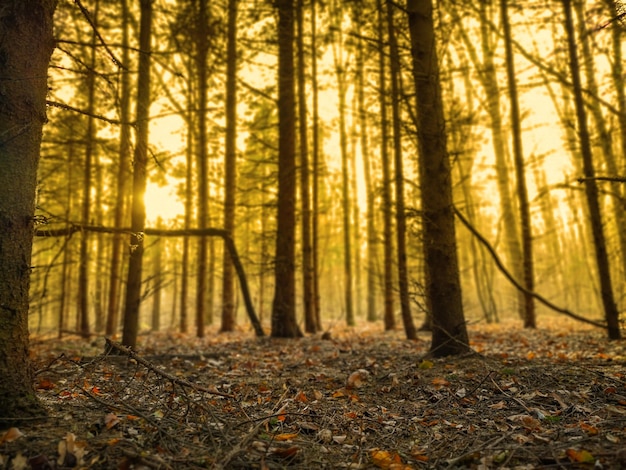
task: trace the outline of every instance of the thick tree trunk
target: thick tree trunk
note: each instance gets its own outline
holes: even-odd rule
[[[433,324],[431,353],[436,356],[444,356],[469,352],[469,341],[463,311],[453,211],[451,171],[449,156],[447,152],[445,126],[437,60],[431,0],[408,0],[407,7],[417,105],[418,138],[420,165],[420,184],[422,197],[423,245],[427,276],[426,294],[432,309]]]
[[[28,330],[29,288],[37,174],[43,125],[46,120],[47,69],[54,45],[52,19],[56,4],[55,0],[4,1],[0,13],[0,55],[2,59],[3,79],[0,94],[0,133],[2,140],[0,155],[0,426],[16,425],[16,419],[42,416],[44,412],[34,393],[28,350]]]
[[[236,147],[237,131],[237,89],[236,85],[237,73],[237,0],[228,0],[227,58],[226,97],[225,109],[226,113],[225,166],[224,185],[225,196],[224,205],[224,227],[234,238],[236,205],[236,173],[237,151]],[[226,250],[224,250],[223,267],[222,304],[221,331],[233,331],[235,326],[235,297],[234,274],[233,266]]]
[[[136,122],[136,142],[134,156],[133,171],[131,219],[130,254],[126,290],[122,342],[124,346],[135,348],[137,341],[139,322],[139,312],[141,300],[142,274],[144,245],[145,209],[144,197],[147,177],[148,130],[149,122],[150,92],[150,64],[151,44],[152,0],[141,0],[140,26],[139,59]]]
[[[278,42],[279,46],[278,67],[278,96],[279,132],[277,229],[275,257],[275,290],[272,311],[272,326],[271,337],[294,337],[301,336],[296,320],[295,309],[295,233],[296,217],[295,210],[296,188],[295,143],[295,104],[293,47],[294,35],[294,11],[293,0],[277,0],[276,5],[278,12]]]
[[[612,283],[599,201],[598,187],[595,178],[595,171],[588,128],[583,95],[572,11],[571,0],[563,0],[564,12],[569,54],[569,62],[576,108],[579,139],[583,163],[583,169],[586,180],[585,185],[585,191],[588,207],[600,284],[601,294],[607,325],[607,331],[610,339],[621,339],[619,320],[619,315],[614,298]]]

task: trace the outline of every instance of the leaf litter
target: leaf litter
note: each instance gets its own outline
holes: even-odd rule
[[[181,335],[155,334],[145,337],[136,354],[114,345],[106,355],[103,341],[91,344],[34,339],[37,393],[50,412],[47,420],[0,431],[0,468],[37,470],[69,468],[110,469],[213,469],[345,468],[349,469],[490,468],[626,468],[626,349],[623,342],[608,342],[601,332],[558,321],[551,329],[523,330],[511,324],[471,326],[473,354],[437,360],[427,356],[429,338],[426,332],[417,342],[405,341],[400,332],[383,332],[372,325],[333,331],[331,339],[308,337],[297,340],[254,338],[247,332],[216,335],[200,340]]]

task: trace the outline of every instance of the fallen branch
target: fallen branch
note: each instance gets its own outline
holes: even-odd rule
[[[559,307],[537,293],[529,290],[520,284],[506,268],[503,263],[499,258],[495,250],[490,244],[470,223],[460,212],[455,206],[453,208],[454,213],[468,230],[484,245],[492,257],[498,268],[511,283],[519,290],[526,294],[531,296],[547,307],[559,313],[563,314],[581,322],[586,323],[601,328],[606,329],[606,324],[596,321],[588,319],[572,312],[570,310]]]
[[[140,356],[131,349],[112,341],[108,338],[106,338],[106,351],[114,351],[119,354],[127,356],[156,374],[167,379],[176,384],[202,392],[229,398],[235,398],[234,395],[207,388],[200,385],[194,384],[184,379],[182,379],[166,372],[156,367],[151,363]]]

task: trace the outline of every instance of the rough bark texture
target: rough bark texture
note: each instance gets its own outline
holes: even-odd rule
[[[431,0],[410,0],[407,5],[417,105],[418,135],[420,166],[420,182],[422,197],[423,231],[423,245],[427,276],[426,294],[432,309],[433,324],[431,353],[437,357],[463,353],[469,350],[467,331],[463,311],[455,232],[450,161],[446,146],[446,137],[435,43]]]
[[[592,155],[591,146],[582,88],[577,48],[575,37],[572,13],[571,0],[563,0],[563,4],[565,16],[565,26],[568,44],[570,70],[572,78],[573,90],[576,108],[579,141],[583,164],[583,169],[586,180],[585,191],[588,207],[600,284],[601,294],[607,325],[609,339],[617,339],[621,338],[619,315],[614,298],[612,283],[599,201],[598,187],[595,178],[595,170]]]
[[[146,173],[150,96],[150,68],[152,8],[152,0],[141,0],[140,37],[140,49],[138,77],[136,128],[137,129],[133,168],[133,192],[131,212],[131,234],[129,243],[130,253],[125,302],[122,344],[132,348],[136,348],[139,322],[139,311],[141,299],[142,271],[144,244],[144,233],[146,212],[144,198],[147,177]]]
[[[275,259],[275,292],[273,302],[271,323],[272,327],[271,336],[276,337],[295,337],[301,335],[295,318],[295,229],[296,221],[295,210],[296,188],[295,143],[295,107],[293,46],[294,32],[294,13],[293,0],[278,0],[276,4],[278,11],[278,40],[279,44],[278,75],[279,150],[278,161],[278,195],[277,228]]]
[[[0,425],[9,424],[5,419],[26,418],[44,414],[34,393],[28,351],[28,328],[29,286],[37,174],[42,131],[46,118],[47,69],[54,44],[52,26],[52,19],[56,2],[52,0],[12,0],[3,2],[0,11],[0,67],[2,71],[0,82]]]

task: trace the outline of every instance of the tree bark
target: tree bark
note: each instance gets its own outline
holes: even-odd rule
[[[384,327],[386,331],[393,330],[396,325],[394,311],[393,272],[393,234],[391,180],[391,165],[389,153],[387,108],[386,95],[387,90],[386,81],[386,66],[384,42],[385,34],[385,15],[382,0],[377,0],[378,20],[379,49],[378,53],[379,57],[380,117],[381,146],[382,184],[383,238],[384,255],[383,280],[383,296],[384,310],[383,315]]]
[[[293,337],[302,336],[296,321],[295,308],[295,227],[296,223],[295,210],[296,188],[295,143],[295,105],[293,44],[294,40],[294,11],[293,0],[277,0],[275,4],[278,11],[278,43],[279,47],[278,64],[278,103],[279,125],[277,227],[275,258],[275,289],[271,320],[272,328],[271,337]]]
[[[144,232],[146,212],[144,198],[146,186],[150,97],[150,81],[152,6],[152,0],[140,0],[140,23],[139,62],[137,90],[136,131],[136,141],[134,155],[133,171],[131,219],[130,252],[125,301],[122,342],[124,346],[135,348],[137,342],[141,297],[144,242]]]
[[[526,290],[534,291],[534,276],[532,242],[532,230],[523,156],[521,123],[514,62],[515,58],[513,53],[511,29],[508,15],[507,0],[501,0],[501,11],[506,58],[507,76],[511,109],[511,119],[513,150],[517,185],[517,194],[519,207],[522,247],[522,263],[523,277],[522,281]],[[536,328],[535,306],[531,295],[524,293],[523,298],[524,313],[523,320],[525,328]]]
[[[225,144],[224,189],[225,193],[224,206],[224,227],[234,238],[236,206],[236,174],[237,152],[236,144],[237,134],[237,89],[236,85],[237,73],[237,0],[228,0],[227,50],[226,97],[225,109],[226,113],[226,135]],[[221,332],[233,331],[235,326],[235,294],[233,264],[226,250],[224,250],[223,267]]]
[[[445,356],[469,352],[469,342],[463,310],[455,231],[452,192],[451,168],[446,146],[446,135],[434,32],[434,26],[431,0],[408,0],[407,7],[417,106],[417,129],[420,164],[419,176],[422,198],[423,249],[427,273],[426,294],[432,309],[433,327],[430,352],[435,356]]]
[[[567,37],[569,56],[569,63],[572,80],[578,127],[578,133],[583,164],[584,175],[587,180],[585,184],[585,191],[588,207],[600,284],[601,295],[607,326],[607,332],[610,339],[621,339],[619,320],[619,313],[614,298],[612,283],[601,214],[597,184],[595,180],[595,170],[592,156],[591,145],[584,103],[577,48],[572,11],[571,0],[562,0],[565,19],[565,28]]]
[[[404,196],[404,177],[401,130],[399,75],[400,71],[399,54],[394,23],[394,7],[391,2],[387,2],[388,35],[390,48],[392,113],[394,161],[395,207],[398,284],[402,319],[407,339],[416,340],[417,336],[416,329],[411,314],[407,263],[405,207]]]
[[[42,416],[45,412],[38,401],[33,388],[29,349],[28,328],[29,290],[37,176],[43,125],[46,121],[47,69],[54,46],[53,29],[53,15],[56,4],[55,0],[4,1],[0,14],[0,55],[2,59],[3,79],[0,94],[0,133],[1,139],[0,166],[0,426],[16,426],[16,420]]]

